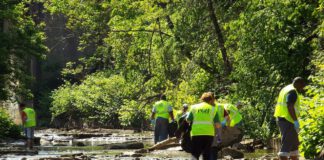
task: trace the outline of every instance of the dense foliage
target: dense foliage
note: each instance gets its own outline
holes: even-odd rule
[[[165,94],[176,110],[184,103],[193,104],[198,102],[200,94],[206,91],[214,91],[219,101],[225,101],[234,103],[240,100],[244,102],[245,106],[242,110],[245,130],[247,136],[259,139],[267,139],[277,135],[278,131],[273,116],[274,105],[280,89],[291,82],[294,77],[301,76],[312,81],[304,106],[311,107],[305,110],[308,114],[303,114],[304,128],[301,132],[303,140],[302,149],[307,157],[315,155],[320,148],[313,149],[319,145],[322,132],[317,132],[316,127],[321,126],[322,115],[314,114],[323,110],[322,105],[315,107],[322,98],[324,92],[320,92],[322,84],[323,42],[324,29],[323,14],[323,0],[314,1],[294,0],[235,1],[221,0],[217,1],[209,0],[112,0],[108,1],[72,0],[41,0],[45,8],[46,14],[64,15],[66,19],[65,25],[71,35],[77,37],[78,49],[84,56],[75,62],[68,62],[62,72],[64,84],[52,92],[51,99],[51,110],[54,122],[64,122],[59,126],[104,126],[118,128],[123,127],[144,129],[148,127],[147,122],[152,106],[161,94]],[[25,49],[29,55],[44,49],[41,42],[43,37],[38,27],[27,18],[19,19],[25,25],[17,25],[18,31],[28,28],[34,29],[29,32],[21,32],[33,35],[29,42],[40,44],[34,47],[35,52]],[[20,14],[14,18],[24,15],[24,10],[13,10]],[[24,8],[21,2],[11,6]],[[16,33],[16,32],[1,33],[1,34]],[[7,61],[0,62],[7,65]],[[314,125],[313,121],[319,122]]]
[[[302,119],[301,127],[302,129],[300,133],[301,141],[301,150],[306,158],[313,159],[322,152],[324,148],[323,143],[324,145],[324,120],[323,122],[324,116],[324,80],[323,82],[324,76],[324,63],[323,65],[324,57],[320,55],[323,54],[323,50],[317,53],[314,57],[314,62],[313,62],[316,67],[313,74],[309,78],[311,82],[307,90],[307,97],[304,97],[303,104],[304,107],[302,113],[301,119]]]
[[[0,139],[11,137],[9,138],[17,138],[21,136],[21,128],[15,124],[13,122],[9,117],[7,112],[0,108]]]
[[[47,50],[46,46],[44,44],[45,37],[40,24],[37,26],[32,18],[33,13],[27,8],[32,4],[27,0],[18,1],[10,0],[1,0],[0,3],[0,74],[0,100],[6,100],[17,94],[25,98],[30,98],[33,96],[31,92],[31,86],[30,86],[32,78],[29,68],[31,61],[32,57],[43,58]]]

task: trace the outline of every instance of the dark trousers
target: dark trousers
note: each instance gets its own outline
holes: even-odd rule
[[[191,153],[194,158],[198,160],[200,155],[202,154],[204,160],[209,160],[210,156],[210,153],[211,145],[213,141],[214,136],[193,136],[191,137],[192,141],[192,149]]]
[[[154,135],[154,142],[155,144],[168,138],[168,119],[163,118],[159,117],[156,120],[155,124]]]
[[[293,151],[297,151],[298,150],[299,142],[298,138],[298,134],[295,129],[294,126],[294,124],[288,121],[284,118],[281,118],[279,117],[277,122],[278,124],[281,135],[281,147],[280,152],[288,153]]]

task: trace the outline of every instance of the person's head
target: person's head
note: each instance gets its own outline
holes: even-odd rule
[[[211,92],[206,92],[204,93],[203,93],[200,99],[204,102],[209,103],[209,104],[214,105],[215,102],[215,98],[213,93]]]
[[[305,85],[306,87],[306,83],[304,79],[300,77],[296,77],[295,79],[294,77],[293,84],[294,88],[300,93],[302,93],[304,90]]]
[[[160,97],[160,100],[166,100],[166,95],[162,94]]]
[[[19,109],[21,109],[21,110],[25,108],[26,106],[26,104],[24,103],[20,103],[19,105]]]
[[[188,109],[188,104],[183,104],[183,110],[185,113]]]

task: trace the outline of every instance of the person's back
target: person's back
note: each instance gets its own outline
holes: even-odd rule
[[[36,125],[36,114],[34,109],[32,108],[27,107],[23,109],[23,111],[26,115],[26,121],[25,119],[24,127],[28,128],[29,127],[35,127]]]
[[[169,115],[168,108],[170,106],[168,102],[164,100],[159,100],[161,101],[158,101],[153,105],[156,109],[155,114],[156,112],[156,117],[165,118],[165,119],[169,119]]]
[[[33,147],[34,130],[36,125],[36,114],[34,109],[30,107],[27,107],[24,103],[20,103],[22,104],[19,104],[19,108],[21,111],[21,116],[24,128],[25,135],[27,139],[27,141],[26,146],[29,148],[27,149],[32,149]]]
[[[154,127],[154,143],[157,143],[164,140],[168,138],[168,130],[169,118],[171,117],[173,123],[174,120],[172,107],[166,100],[166,96],[164,95],[162,95],[159,101],[154,104],[153,107],[151,116],[151,120],[154,121],[155,126]]]
[[[213,93],[209,92],[205,92],[201,97],[202,102],[198,104],[191,106],[187,119],[188,123],[191,123],[191,131],[190,133],[192,142],[191,152],[192,156],[196,159],[198,159],[201,154],[203,155],[203,159],[209,159],[211,146],[215,133],[214,124],[219,121],[218,120],[215,107],[214,108],[214,103],[215,99]]]

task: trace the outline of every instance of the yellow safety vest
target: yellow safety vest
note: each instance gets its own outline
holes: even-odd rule
[[[242,116],[238,110],[237,107],[232,104],[227,104],[224,106],[227,111],[229,111],[229,116],[231,120],[230,123],[230,127],[232,127],[239,123],[242,120]]]
[[[36,126],[36,115],[34,109],[30,108],[26,108],[28,107],[24,108],[23,112],[25,113],[27,117],[26,121],[24,125],[24,127],[32,127]]]
[[[219,117],[219,121],[222,122],[224,119],[224,104],[216,103],[215,102],[216,109]]]
[[[169,119],[169,115],[168,108],[170,106],[168,102],[164,100],[161,100],[157,102],[154,105],[155,108],[156,106],[156,118],[159,117],[167,119]]]
[[[300,98],[299,94],[295,88],[294,88],[292,84],[291,84],[285,87],[280,91],[279,95],[275,109],[274,116],[276,117],[280,117],[284,118],[288,121],[292,123],[294,123],[294,121],[291,116],[288,110],[287,101],[287,96],[289,92],[295,90],[297,94],[297,99],[294,105],[294,107],[297,119],[299,117],[300,105]]]
[[[214,118],[216,114],[216,112],[215,107],[214,107],[207,103],[203,102],[192,106],[190,112],[192,113],[193,117],[193,119],[191,131],[191,136],[195,136],[204,135],[213,136],[215,135],[214,122]]]

